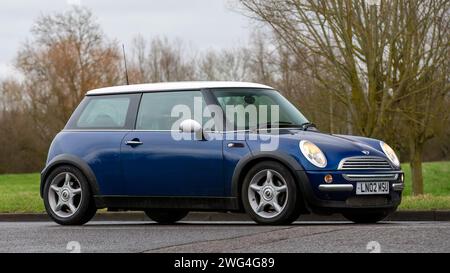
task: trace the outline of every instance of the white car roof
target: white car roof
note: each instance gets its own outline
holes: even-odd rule
[[[243,82],[219,81],[198,81],[194,82],[174,82],[156,83],[144,84],[130,85],[118,86],[95,89],[87,92],[87,95],[95,95],[114,94],[123,93],[146,92],[160,91],[183,90],[203,89],[216,88],[252,88],[273,89],[272,87],[260,84],[255,83]]]

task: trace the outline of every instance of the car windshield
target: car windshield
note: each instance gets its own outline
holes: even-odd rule
[[[277,91],[269,89],[227,89],[225,90],[216,90],[213,92],[225,114],[227,123],[227,129],[240,130],[246,130],[260,128],[286,128],[297,127],[302,128],[304,125],[309,123],[300,111]]]

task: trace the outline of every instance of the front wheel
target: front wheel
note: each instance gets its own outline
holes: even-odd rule
[[[154,209],[150,210],[146,210],[145,213],[150,219],[161,224],[171,224],[177,222],[185,217],[185,216],[190,212],[186,210],[164,209]]]
[[[244,180],[242,188],[242,200],[245,210],[254,221],[260,224],[276,225],[281,224],[289,224],[296,220],[300,215],[299,200],[300,197],[298,193],[295,181],[289,170],[283,165],[277,162],[267,161],[258,164],[251,168]]]
[[[383,220],[384,219],[389,215],[389,211],[380,211],[376,212],[365,212],[367,213],[359,212],[351,212],[343,213],[343,216],[347,219],[355,223],[368,224],[372,223],[376,223]]]

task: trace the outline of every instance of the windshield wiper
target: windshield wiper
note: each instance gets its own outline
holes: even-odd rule
[[[305,122],[307,123],[304,123],[300,125],[303,130],[306,131],[309,129],[307,128],[317,128],[317,126],[313,123],[309,122]]]
[[[281,121],[277,122],[271,122],[260,124],[257,126],[260,128],[297,128],[303,128],[303,125],[300,125],[289,122]]]

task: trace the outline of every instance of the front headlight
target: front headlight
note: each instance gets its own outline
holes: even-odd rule
[[[381,141],[380,144],[381,148],[386,155],[389,159],[394,165],[394,166],[398,167],[400,166],[400,162],[394,150],[387,144]]]
[[[318,146],[309,141],[303,140],[298,144],[302,153],[306,158],[306,159],[314,165],[320,168],[322,168],[326,167],[327,163],[327,161],[325,156]]]

